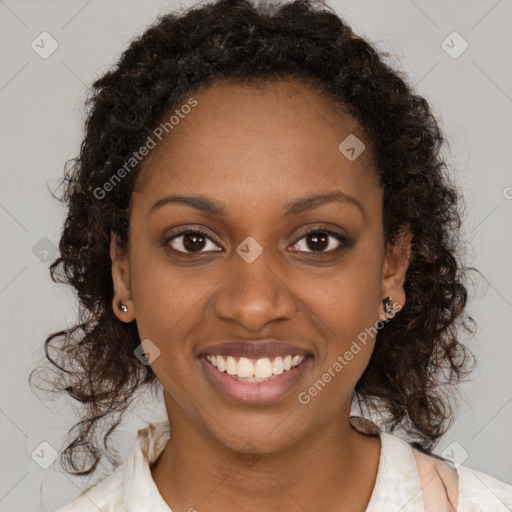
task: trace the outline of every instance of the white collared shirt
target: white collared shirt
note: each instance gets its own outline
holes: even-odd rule
[[[383,432],[373,423],[352,415],[349,422],[359,431],[380,436],[381,450],[376,481],[366,512],[446,512],[451,510],[444,489],[451,486],[442,478],[451,471],[455,477],[455,490],[458,494],[457,512],[512,512],[512,486],[486,474],[461,465],[456,469],[451,468],[438,472],[435,468],[448,467],[447,463],[420,452],[399,437]],[[127,460],[102,481],[84,491],[71,502],[53,512],[173,512],[162,497],[151,475],[150,467],[163,451],[170,437],[169,423],[166,419],[139,430],[135,445]]]

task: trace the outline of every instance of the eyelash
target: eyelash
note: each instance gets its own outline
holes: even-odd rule
[[[305,252],[308,254],[331,254],[343,248],[349,248],[354,245],[354,241],[351,239],[339,233],[326,228],[315,228],[305,233],[292,244],[293,246],[301,240],[309,235],[319,233],[331,236],[340,242],[340,246],[334,249],[327,251],[296,251],[299,252]],[[164,245],[168,246],[169,242],[181,236],[192,234],[198,234],[206,238],[215,243],[217,243],[213,238],[200,228],[188,228],[177,233],[164,241]],[[194,253],[192,252],[178,251],[174,250],[180,254],[201,254],[201,252]]]
[[[302,236],[295,241],[293,245],[297,244],[301,240],[309,235],[314,234],[325,234],[330,236],[336,239],[340,244],[337,248],[326,251],[322,251],[318,252],[312,251],[306,252],[306,254],[332,254],[344,248],[349,248],[354,245],[354,241],[351,239],[337,232],[331,230],[327,228],[314,228],[301,235]]]

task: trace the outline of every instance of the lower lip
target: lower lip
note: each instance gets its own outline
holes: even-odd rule
[[[282,373],[271,380],[266,382],[248,382],[238,381],[225,372],[221,372],[203,357],[198,358],[208,378],[215,386],[219,391],[238,402],[248,404],[268,404],[280,400],[296,386],[304,373],[311,364],[312,358],[309,356],[304,359],[300,365]]]

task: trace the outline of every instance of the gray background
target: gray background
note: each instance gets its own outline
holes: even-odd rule
[[[38,364],[45,336],[74,322],[76,306],[71,289],[51,283],[45,258],[53,258],[65,210],[49,193],[62,175],[64,162],[77,154],[82,135],[83,107],[87,86],[113,64],[130,39],[144,29],[156,16],[180,5],[170,1],[0,1],[0,125],[1,163],[0,217],[2,262],[0,268],[1,376],[0,425],[1,431],[0,512],[51,510],[73,499],[81,490],[103,478],[110,470],[105,467],[91,478],[75,478],[64,474],[56,462],[44,470],[35,460],[51,460],[51,446],[57,451],[63,447],[64,435],[75,419],[71,405],[63,398],[51,398],[31,392],[27,384],[28,372]],[[508,1],[333,1],[328,3],[352,25],[353,29],[392,54],[391,62],[405,71],[420,93],[428,99],[450,142],[446,155],[467,200],[465,235],[469,241],[468,262],[481,270],[486,280],[477,286],[469,309],[479,323],[479,332],[469,345],[480,360],[471,382],[462,386],[463,398],[456,423],[435,451],[449,453],[466,465],[512,484],[512,373],[509,366],[512,359],[512,274],[511,267],[512,173],[510,168],[512,140],[512,3]],[[131,451],[137,428],[165,416],[163,405],[143,395],[132,417],[123,424],[117,437],[122,458]],[[45,60],[30,45],[45,30],[58,42],[58,49]],[[470,44],[466,51],[455,59],[442,48],[443,41],[455,30]],[[461,39],[447,40],[453,52],[461,48]]]

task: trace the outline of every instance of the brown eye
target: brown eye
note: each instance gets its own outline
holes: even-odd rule
[[[315,233],[307,235],[306,239],[306,243],[307,247],[314,251],[325,251],[329,245],[329,235],[322,233]]]
[[[295,252],[324,253],[331,253],[343,247],[350,247],[354,245],[353,241],[339,233],[329,230],[318,230],[311,231],[303,235],[292,247]],[[305,239],[305,244],[300,242]]]
[[[167,245],[169,245],[178,252],[183,253],[193,253],[208,252],[204,251],[205,247],[211,250],[218,250],[220,249],[215,249],[216,245],[206,233],[197,229],[190,229],[176,234],[166,241]],[[210,241],[211,247],[207,246]]]

